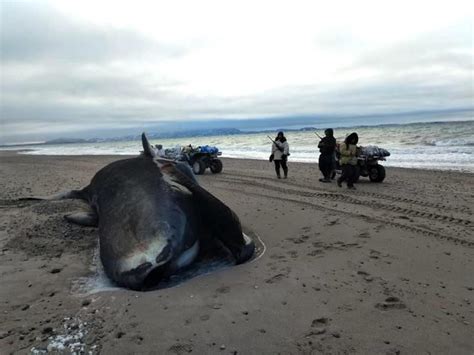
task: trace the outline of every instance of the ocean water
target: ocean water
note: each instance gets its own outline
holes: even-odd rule
[[[383,164],[387,166],[458,171],[474,172],[474,120],[469,121],[453,122],[416,123],[396,125],[388,125],[336,128],[335,133],[337,140],[343,141],[345,136],[354,131],[359,134],[359,145],[375,145],[387,149],[391,154]],[[265,133],[259,132],[236,135],[208,136],[152,140],[154,144],[160,143],[166,148],[190,144],[194,146],[205,145],[213,145],[218,147],[223,157],[267,160],[270,153],[271,143],[267,135],[274,137],[276,132]],[[22,154],[61,155],[136,155],[141,149],[141,141],[118,141],[114,142],[72,144],[52,145],[32,145],[21,149],[29,149]],[[317,162],[319,154],[317,146],[319,140],[313,131],[288,131],[286,135],[290,146],[290,161],[307,162]],[[318,134],[323,135],[323,131],[319,130]]]

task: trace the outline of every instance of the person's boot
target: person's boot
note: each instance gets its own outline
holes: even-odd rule
[[[338,187],[342,187],[342,183],[340,179],[337,179],[337,183]]]
[[[279,174],[277,174],[277,178],[280,179],[281,179],[281,175]]]
[[[284,179],[287,179],[288,175],[288,172],[284,172]]]

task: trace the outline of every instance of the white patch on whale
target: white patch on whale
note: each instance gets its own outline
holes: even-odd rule
[[[126,272],[134,269],[147,262],[151,263],[155,267],[167,263],[172,256],[171,253],[168,258],[156,262],[156,259],[161,253],[164,249],[169,243],[168,238],[158,237],[158,238],[150,242],[145,246],[141,249],[135,250],[133,254],[121,259],[122,260],[120,264],[118,269],[118,273]]]
[[[177,270],[181,269],[189,265],[194,261],[198,254],[199,250],[199,241],[197,240],[191,247],[182,253],[174,264],[173,267]]]

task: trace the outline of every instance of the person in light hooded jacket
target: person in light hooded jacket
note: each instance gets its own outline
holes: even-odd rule
[[[279,131],[272,145],[272,151],[273,161],[275,165],[275,169],[277,178],[281,178],[280,170],[280,166],[282,167],[284,174],[284,178],[286,179],[288,175],[287,159],[289,155],[289,145],[285,136],[283,132]]]
[[[160,144],[159,144],[155,145],[155,146],[157,150],[157,155],[160,157],[165,157],[166,153],[165,155],[165,150],[164,150],[162,145]]]
[[[347,136],[344,142],[340,145],[339,150],[341,156],[340,161],[342,172],[341,176],[337,181],[338,186],[342,188],[342,182],[346,181],[348,189],[355,189],[354,183],[356,179],[357,171],[357,150],[358,136],[356,132],[354,132]]]

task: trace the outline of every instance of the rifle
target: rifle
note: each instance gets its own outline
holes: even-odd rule
[[[321,146],[324,146],[324,143],[322,143],[322,139],[324,139],[316,132],[312,132],[321,140],[318,145],[318,148],[321,148]]]
[[[278,145],[276,141],[271,138],[271,137],[267,135],[267,136],[275,145],[282,153],[284,150],[284,149]]]

